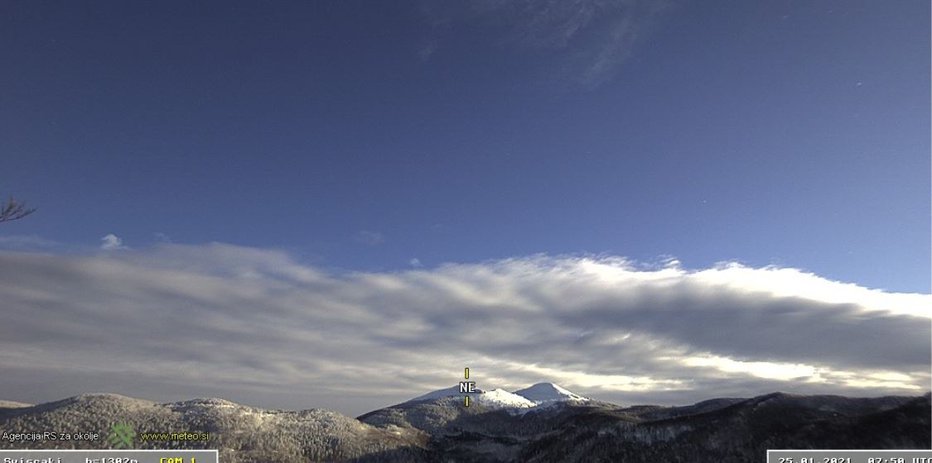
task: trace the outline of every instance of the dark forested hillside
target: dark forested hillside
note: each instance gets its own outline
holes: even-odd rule
[[[849,398],[837,396],[800,396],[777,393],[748,399],[716,399],[682,407],[635,406],[625,407],[596,401],[556,403],[530,408],[516,409],[475,406],[465,409],[459,400],[449,397],[405,403],[372,412],[355,419],[324,410],[283,411],[258,409],[215,398],[163,404],[110,394],[89,394],[40,405],[0,402],[0,430],[5,436],[0,448],[108,448],[107,432],[114,423],[126,423],[136,431],[136,448],[178,447],[219,449],[222,462],[361,461],[410,462],[427,461],[500,462],[514,461],[739,462],[764,461],[767,448],[930,448],[930,397]],[[10,434],[48,431],[98,431],[103,437],[97,441],[13,441]],[[144,442],[139,437],[144,432],[181,432],[209,432],[208,441]]]

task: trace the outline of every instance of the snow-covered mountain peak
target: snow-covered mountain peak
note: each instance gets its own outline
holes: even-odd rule
[[[460,392],[459,384],[454,386],[429,392],[420,396],[418,396],[408,401],[409,402],[432,400],[438,399],[446,397],[459,396],[465,395]],[[472,393],[469,394],[465,394],[474,397],[477,395]],[[482,392],[480,389],[477,389],[478,394]]]
[[[588,401],[588,398],[578,395],[556,384],[547,382],[542,382],[514,392],[514,394],[521,396],[537,404],[542,404],[554,402],[560,402],[569,401],[573,402],[584,401]]]
[[[452,387],[438,390],[416,397],[406,403],[435,400],[450,397],[454,397],[461,398],[468,395],[472,402],[490,408],[528,408],[536,406],[536,403],[521,396],[502,389],[484,390],[477,388],[475,393],[461,393],[458,385]]]
[[[453,397],[460,399],[467,395],[473,403],[489,408],[498,409],[529,409],[539,406],[547,406],[565,403],[589,402],[588,398],[581,396],[553,383],[544,382],[536,384],[527,388],[512,392],[501,389],[484,390],[478,389],[473,393],[464,394],[460,392],[459,385],[433,391],[411,399],[405,404],[412,404],[417,402],[432,401]]]
[[[528,408],[536,406],[536,403],[522,396],[500,389],[494,389],[490,391],[485,391],[474,397],[477,403],[490,408]]]

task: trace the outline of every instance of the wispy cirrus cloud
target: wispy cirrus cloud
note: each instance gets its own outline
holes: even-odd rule
[[[219,244],[197,246],[164,244],[150,249],[91,255],[59,255],[0,252],[0,296],[5,301],[0,336],[0,389],[12,400],[37,402],[90,391],[110,391],[165,401],[211,394],[261,406],[294,408],[325,407],[357,414],[454,383],[467,365],[481,385],[516,389],[541,380],[555,381],[586,395],[622,403],[687,403],[719,396],[746,396],[775,391],[861,395],[898,394],[918,395],[929,388],[931,295],[891,293],[830,280],[793,268],[753,268],[731,263],[690,271],[673,262],[658,268],[644,268],[619,257],[537,256],[381,273],[334,274],[296,262],[284,252]],[[119,387],[110,379],[119,373]]]
[[[359,243],[371,246],[379,245],[385,243],[385,237],[382,233],[373,231],[365,230],[361,230],[354,235],[354,239]]]
[[[418,50],[421,58],[426,60],[441,48],[443,32],[463,25],[496,37],[501,44],[517,51],[546,51],[550,64],[546,70],[547,74],[570,80],[586,88],[595,88],[614,78],[655,23],[659,15],[675,3],[671,0],[517,0],[468,0],[464,1],[426,1],[422,3],[422,9],[435,34]]]

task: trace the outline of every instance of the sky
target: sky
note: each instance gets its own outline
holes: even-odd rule
[[[470,0],[390,2],[0,2],[0,196],[21,198],[38,211],[22,220],[0,223],[0,370],[0,398],[36,403],[85,392],[115,392],[159,401],[216,395],[253,405],[295,409],[319,407],[357,414],[455,383],[465,365],[487,386],[520,388],[541,380],[619,403],[688,403],[721,395],[745,396],[776,391],[857,395],[918,394],[929,389],[931,296],[929,6],[927,2],[797,1],[770,2]]]

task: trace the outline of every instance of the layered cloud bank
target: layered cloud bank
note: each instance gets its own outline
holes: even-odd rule
[[[684,270],[675,261],[661,268],[645,268],[618,258],[540,256],[385,273],[332,274],[301,264],[282,252],[218,244],[191,246],[165,244],[152,249],[79,256],[0,252],[0,372],[0,399],[42,401],[85,392],[116,392],[163,401],[202,395],[220,396],[260,406],[292,408],[325,407],[356,414],[455,383],[467,365],[480,386],[516,389],[540,381],[554,381],[587,396],[624,403],[686,403],[720,396],[745,396],[774,391],[855,395],[920,394],[929,389],[931,295],[889,293],[832,281],[791,268],[751,268],[732,263],[701,270]]]

